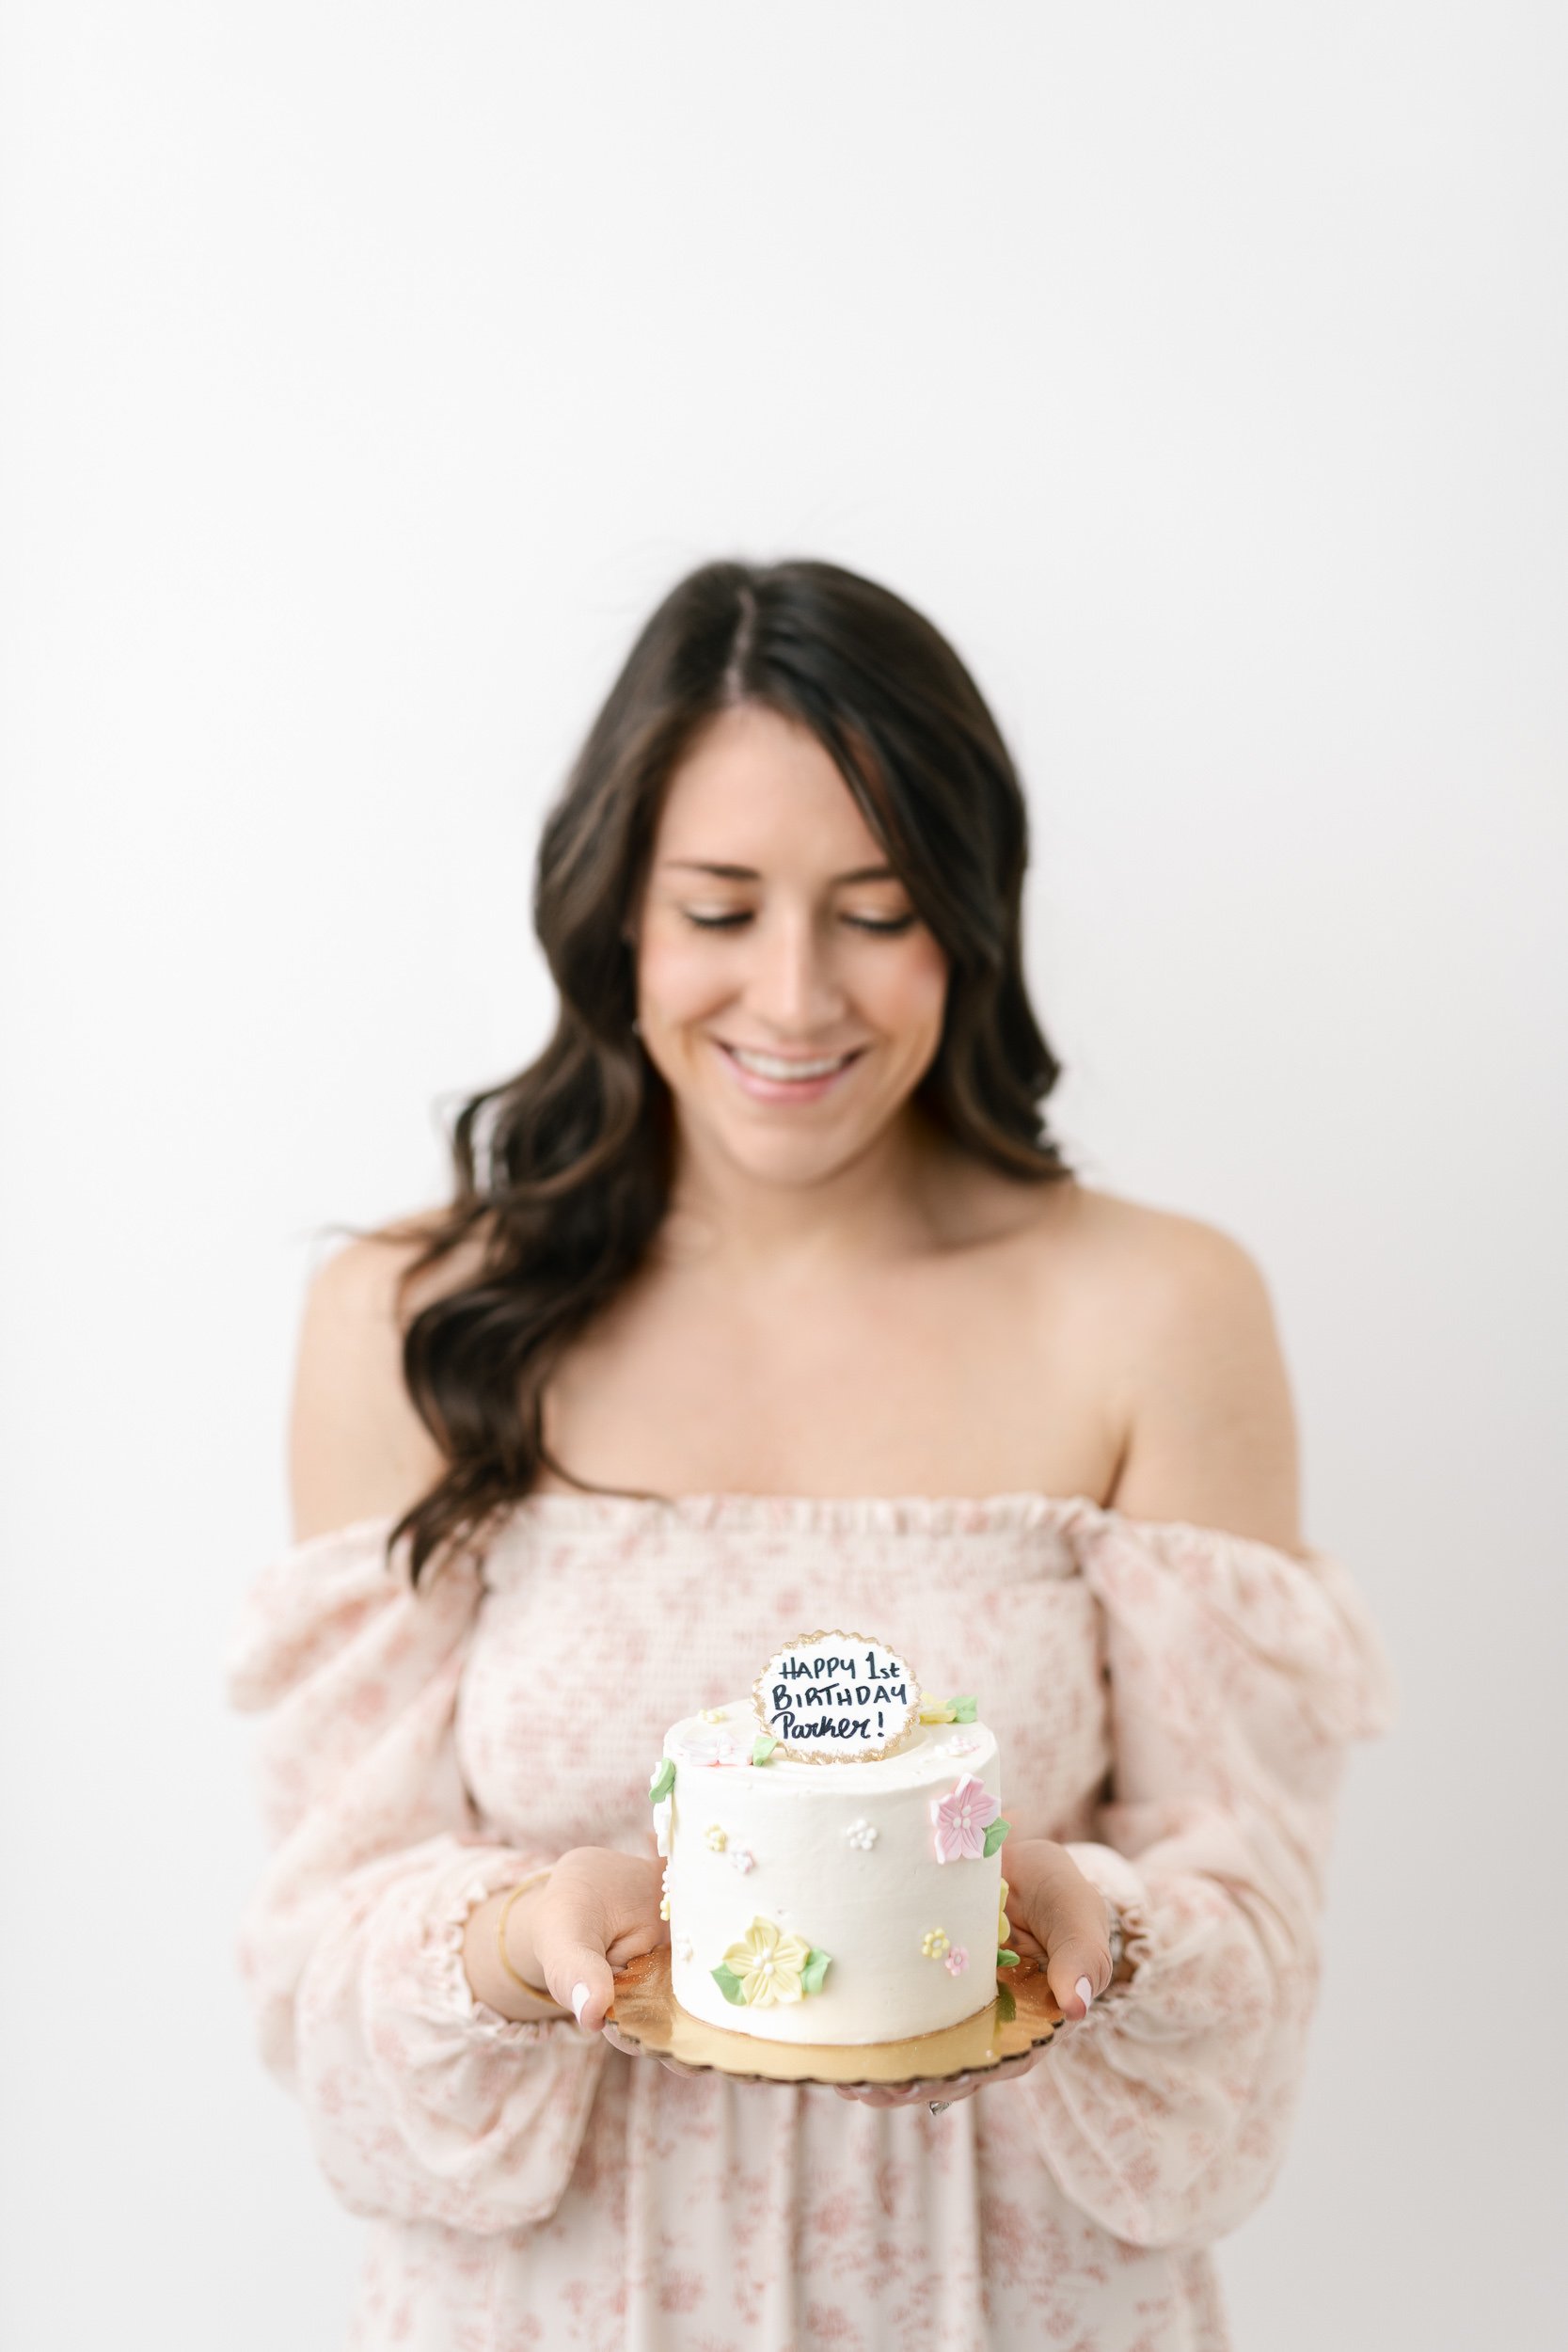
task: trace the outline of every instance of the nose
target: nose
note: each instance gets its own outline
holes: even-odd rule
[[[809,908],[777,908],[752,925],[754,957],[745,991],[748,1007],[780,1041],[820,1039],[841,1017],[846,998]]]

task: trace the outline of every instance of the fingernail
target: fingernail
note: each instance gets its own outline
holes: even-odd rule
[[[590,1991],[586,1984],[579,1982],[572,1988],[570,2001],[576,2021],[581,2025],[582,2012],[590,1998]]]
[[[1092,1986],[1087,1977],[1082,1977],[1076,1981],[1074,1989],[1084,2005],[1086,2014],[1094,1997]]]

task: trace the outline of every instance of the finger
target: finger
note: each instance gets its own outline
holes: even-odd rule
[[[934,2114],[939,2114],[950,2106],[973,2096],[979,2086],[969,2074],[953,2079],[938,2080],[916,2087],[910,2096],[925,2101]]]
[[[556,1936],[535,1932],[535,1949],[550,1994],[562,2007],[570,2010],[584,2030],[595,2031],[602,2027],[614,1996],[614,1977],[603,1949],[567,1935]]]
[[[1060,1903],[1046,1937],[1046,1972],[1048,1984],[1065,2019],[1077,2021],[1086,2015],[1093,1999],[1108,1988],[1113,1974],[1104,1902],[1097,1890],[1085,1883],[1081,1892]]]
[[[879,2106],[913,2105],[937,2099],[950,2102],[968,2096],[976,2086],[973,2078],[967,2074],[957,2078],[944,2078],[910,2085],[838,2087],[842,2095],[856,2097],[865,2104]]]
[[[835,2086],[839,2095],[871,2105],[909,2105],[940,2101],[949,2106],[973,2096],[989,2085],[1028,2072],[1036,2063],[1039,2051],[1033,2049],[1005,2058],[978,2074],[970,2073],[898,2087]]]
[[[939,2099],[949,2105],[975,2096],[989,2086],[1028,2071],[1034,2065],[1037,2053],[1032,2050],[1002,2060],[976,2076],[966,2074],[957,2079],[935,2083],[925,2087],[933,2100]]]
[[[659,2053],[649,2052],[641,2043],[626,2038],[619,2031],[612,2018],[608,2018],[601,2028],[604,2040],[622,2054],[635,2058],[657,2057],[660,2064],[675,2074],[690,2079],[706,2070],[696,2068]]]
[[[605,1957],[613,1971],[621,1969],[628,1963],[661,1946],[669,1946],[668,1927],[658,1922],[656,1932],[640,1920],[615,1936],[607,1947]]]
[[[983,2088],[988,2084],[1028,2072],[1036,2062],[1038,2053],[1035,2048],[1000,2061],[996,2067],[989,2071],[975,2087]]]

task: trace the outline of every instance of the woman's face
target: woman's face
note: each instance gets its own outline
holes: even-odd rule
[[[727,709],[709,724],[671,779],[654,842],[638,942],[638,1013],[644,1048],[672,1090],[683,1128],[752,1172],[785,1182],[816,1180],[855,1156],[895,1118],[933,1059],[942,1035],[948,961],[896,877],[829,755],[809,730],[758,706]]]

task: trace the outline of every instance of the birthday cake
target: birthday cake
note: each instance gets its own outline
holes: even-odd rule
[[[665,1858],[662,1911],[670,1925],[673,1993],[684,2010],[712,2025],[769,2041],[847,2045],[906,2039],[958,2024],[996,1998],[996,1967],[1010,1965],[1001,1851],[1004,1836],[998,1745],[969,1693],[945,1700],[922,1692],[906,1661],[864,1635],[839,1630],[804,1635],[770,1659],[750,1694],[691,1715],[670,1727],[649,1789],[658,1851]]]

